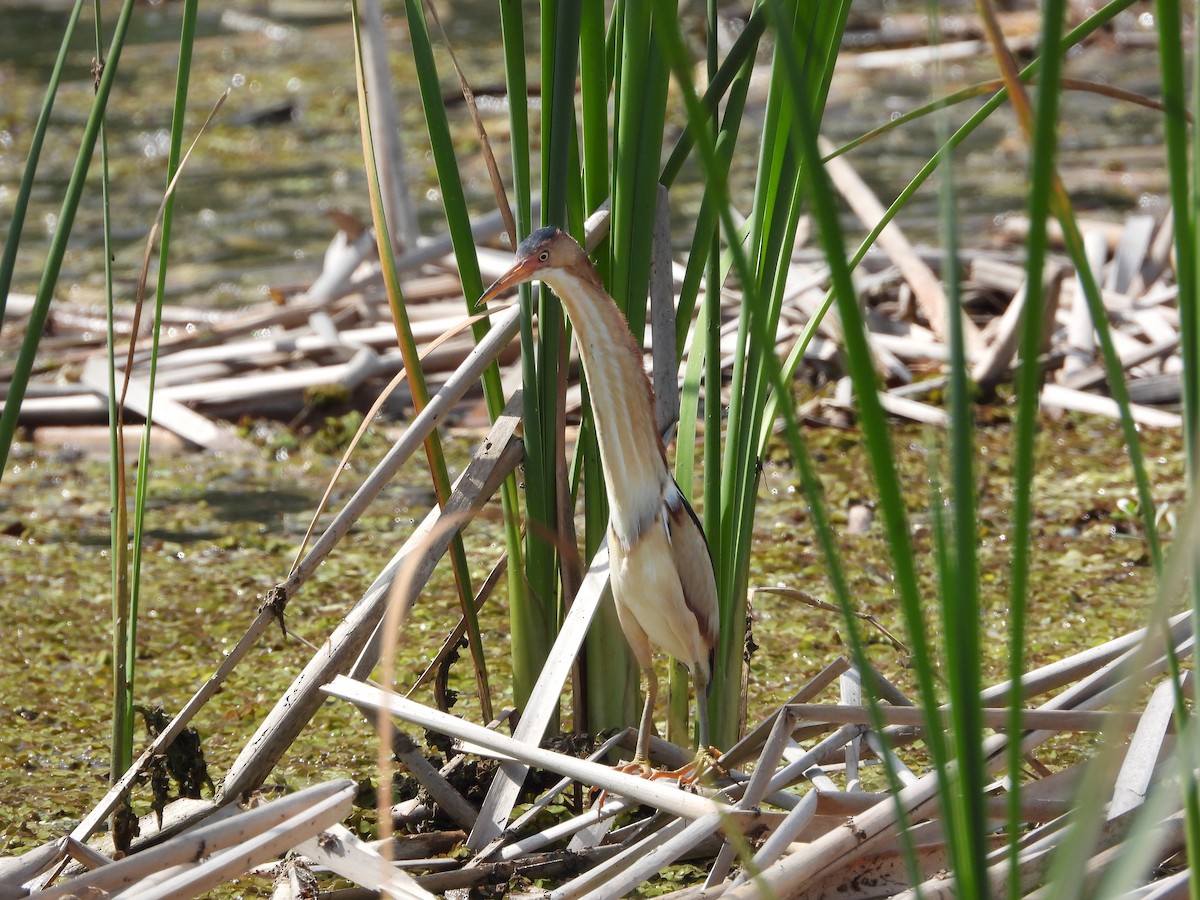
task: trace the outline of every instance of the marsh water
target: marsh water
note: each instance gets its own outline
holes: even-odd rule
[[[241,2],[201,7],[189,97],[186,140],[191,141],[221,93],[233,84],[233,93],[198,145],[178,188],[169,292],[174,303],[235,306],[263,299],[269,288],[288,289],[311,283],[335,229],[326,212],[336,208],[370,221],[356,108],[351,34],[346,10],[319,3],[279,0],[271,4]],[[182,7],[151,3],[137,11],[110,106],[108,134],[119,299],[128,299],[163,190]],[[1080,213],[1118,220],[1131,210],[1162,214],[1165,178],[1158,116],[1152,110],[1092,93],[1075,91],[1065,95],[1059,167]],[[66,7],[50,2],[28,7],[5,1],[0,8],[0,223],[8,223],[44,88],[66,23]],[[943,93],[995,76],[983,46],[943,66],[937,91],[928,57],[919,46],[883,65],[863,65],[847,54],[835,74],[822,130],[836,143],[846,142]],[[90,22],[78,27],[34,192],[14,288],[34,290],[92,95],[92,60],[96,55]],[[971,249],[994,244],[998,222],[1023,210],[1026,154],[1013,118],[1003,110],[968,139],[955,154],[955,178],[962,196],[958,240]],[[478,98],[502,168],[508,155],[506,111],[494,4],[485,0],[462,0],[444,10],[447,33]],[[426,234],[441,230],[440,197],[427,145],[401,5],[386,4],[391,59],[412,198]],[[1119,17],[1114,30],[1070,54],[1063,75],[1157,96],[1155,51],[1138,43],[1152,24],[1141,9]],[[887,204],[935,151],[937,129],[931,120],[917,120],[864,145],[846,157]],[[102,298],[99,188],[83,203],[59,284],[60,296],[84,301]],[[496,208],[474,131],[443,53],[444,92],[469,204],[478,215]],[[936,184],[930,183],[896,220],[917,242],[937,246]],[[857,20],[885,30],[890,19],[925,9],[922,4],[873,1],[855,5]],[[685,172],[671,199],[682,249],[698,195],[694,173]],[[756,150],[750,142],[734,156],[734,194],[750,197]],[[983,102],[975,99],[951,110],[949,125],[960,123]],[[762,115],[763,89],[752,89],[747,111],[750,122]],[[943,3],[948,28],[969,3]],[[852,235],[863,229],[847,216],[846,227]]]
[[[339,208],[367,218],[347,17],[336,7],[231,3],[202,13],[188,116],[193,132],[227,84],[239,85],[199,147],[178,194],[170,302],[235,307],[312,280],[334,229],[325,212]],[[5,618],[0,673],[0,854],[58,837],[97,799],[106,784],[109,662],[108,466],[69,451],[35,451],[25,443],[11,457],[0,497],[0,606]],[[315,439],[297,440],[276,423],[248,423],[254,454],[155,456],[151,471],[138,674],[141,701],[176,711],[247,626],[266,591],[284,576],[337,456]],[[1137,626],[1151,580],[1144,545],[1130,516],[1131,482],[1118,431],[1105,420],[1070,416],[1043,422],[1037,490],[1036,566],[1030,599],[1028,663],[1033,666]],[[312,652],[386,561],[433,502],[421,470],[412,464],[287,610],[294,639],[271,633],[197,722],[214,776],[222,771]],[[150,222],[161,199],[179,8],[169,4],[139,8],[110,119],[118,288],[128,300]],[[1064,172],[1083,210],[1114,220],[1131,211],[1160,212],[1163,175],[1154,114],[1105,98],[1081,93],[1064,120]],[[0,5],[0,209],[8,220],[36,112],[66,16],[57,6]],[[753,599],[755,643],[748,694],[752,720],[842,651],[838,618],[763,592]],[[813,428],[810,437],[861,608],[900,632],[880,526],[858,536],[844,532],[847,505],[873,496],[857,434]],[[979,540],[983,556],[989,681],[1003,677],[1010,501],[1008,409],[1001,404],[980,412]],[[781,458],[764,467],[752,585],[797,587],[828,596],[821,559],[791,470]],[[41,165],[14,288],[33,291],[91,94],[89,29],[82,28]],[[975,247],[993,243],[996,217],[1020,212],[1024,152],[1010,119],[1000,116],[960,151],[956,175],[968,198],[960,240]],[[270,779],[268,791],[339,775],[366,780],[374,768],[374,744],[357,713],[331,701]],[[825,129],[834,140],[849,139],[929,97],[928,72],[915,62],[884,71],[844,68],[835,81]],[[440,210],[397,8],[389,21],[412,187],[426,231],[437,232]],[[927,523],[929,471],[943,436],[915,426],[898,426],[894,433],[928,594],[935,595]],[[849,156],[886,202],[933,151],[933,128],[917,123]],[[414,611],[398,681],[414,678],[456,618],[450,576],[440,569]],[[477,88],[497,81],[493,3],[455,3],[447,30]],[[63,298],[89,302],[101,296],[98,201],[84,204],[58,290]],[[1178,503],[1183,494],[1181,452],[1176,434],[1146,430],[1143,435],[1159,503]],[[494,206],[465,112],[451,110],[472,205],[481,213]],[[505,702],[508,625],[503,593],[483,610],[498,707]],[[484,516],[467,535],[473,577],[482,579],[503,548],[495,522]],[[1072,54],[1067,74],[1112,80],[1110,44]],[[1125,49],[1121,66],[1122,86],[1154,92],[1147,51]],[[936,242],[931,191],[899,220],[918,241]],[[353,462],[347,486],[376,459],[396,425],[383,425]],[[478,710],[465,661],[450,674],[464,715]],[[907,688],[904,655],[880,643],[875,648],[884,672]],[[955,75],[965,83],[991,74],[982,58],[962,62]],[[477,435],[452,439],[451,454],[461,467]],[[503,142],[503,106],[484,104],[489,123]],[[749,151],[737,170],[744,183],[753,161]],[[674,213],[686,218],[686,193]]]

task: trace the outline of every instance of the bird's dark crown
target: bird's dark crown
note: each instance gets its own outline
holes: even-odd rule
[[[538,229],[534,231],[520,243],[517,249],[518,258],[524,258],[535,252],[536,248],[552,240],[563,232],[558,226],[550,225]]]

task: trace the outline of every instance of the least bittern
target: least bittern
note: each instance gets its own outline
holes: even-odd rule
[[[653,391],[629,327],[579,243],[555,226],[538,229],[518,246],[517,261],[480,299],[484,303],[517,284],[540,279],[559,297],[573,326],[588,385],[610,510],[608,536],[612,590],[621,627],[647,682],[633,765],[649,773],[648,745],[657,693],[657,679],[653,664],[653,647],[661,648],[688,667],[696,689],[699,750],[697,759],[710,758],[707,696],[718,635],[718,608],[713,565],[701,524],[667,468],[665,449],[654,419]]]

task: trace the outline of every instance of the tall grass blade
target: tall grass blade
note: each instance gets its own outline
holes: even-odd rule
[[[504,224],[504,229],[514,247],[519,243],[519,237],[511,206],[506,195],[500,173],[473,92],[442,24],[432,0],[426,0],[426,6],[436,25],[449,54],[451,62],[458,79],[461,92],[480,141],[480,149],[494,193],[498,199],[499,213]],[[372,8],[377,8],[373,2]]]
[[[1067,249],[1075,265],[1100,345],[1111,393],[1119,408],[1121,424],[1134,475],[1147,546],[1157,574],[1161,574],[1162,560],[1155,519],[1153,502],[1138,433],[1130,412],[1128,390],[1108,325],[1106,311],[1093,273],[1087,263],[1081,234],[1067,193],[1056,172],[1051,172],[1048,196],[1049,207],[1061,224]],[[1105,748],[1091,763],[1080,791],[1073,825],[1056,855],[1050,876],[1051,882],[1068,896],[1073,896],[1083,889],[1084,875],[1076,861],[1094,845],[1102,820],[1101,811],[1109,767],[1113,761],[1112,749]],[[1033,113],[1013,59],[1006,45],[994,9],[984,0],[980,4],[985,30],[1004,79],[1019,123],[1028,137],[1033,131]],[[1178,662],[1169,641],[1166,650],[1168,664],[1174,684],[1180,685]],[[1180,712],[1185,713],[1181,693],[1177,691],[1176,702]]]
[[[71,172],[32,309],[29,315],[24,338],[17,356],[0,420],[0,482],[6,468],[20,410],[32,371],[34,361],[79,205],[83,195],[87,174],[124,45],[134,7],[134,0],[125,0],[120,11],[81,140],[79,151]]]
[[[564,404],[562,373],[566,351],[564,318],[557,301],[543,285],[529,293],[522,289],[524,315],[522,325],[522,372],[526,445],[526,505],[528,520],[525,549],[527,595],[524,607],[512,606],[514,649],[514,697],[520,705],[527,699],[544,664],[560,619],[559,592],[560,561],[555,535],[560,534],[560,510],[565,509],[565,456],[560,414]],[[559,224],[582,241],[582,209],[570,216],[571,182],[578,183],[574,96],[582,12],[577,3],[547,3],[542,7],[540,72],[543,101],[540,135],[542,183],[542,222]],[[518,145],[514,138],[513,153],[519,156],[529,144]],[[535,338],[532,325],[535,304],[538,327]]]
[[[470,226],[470,219],[441,92],[439,75],[420,0],[406,0],[405,8],[421,100],[434,159],[445,214],[464,295],[470,308],[482,293],[483,284]],[[514,608],[525,608],[525,583],[520,576],[522,555],[515,478],[509,477],[500,491],[504,511],[506,544],[510,559],[509,574],[510,601]],[[482,377],[485,399],[490,418],[495,419],[505,406],[497,365],[491,365]],[[471,325],[477,343],[488,331],[486,320]],[[528,204],[523,207],[518,197],[518,224],[523,214],[528,217]]]
[[[1184,25],[1179,4],[1155,0],[1155,22],[1159,40],[1159,61],[1164,111],[1164,127],[1175,242],[1174,266],[1180,315],[1184,422],[1184,443],[1189,497],[1194,498],[1198,475],[1198,423],[1200,419],[1200,280],[1197,276],[1196,248],[1200,245],[1200,153],[1194,136],[1195,122],[1188,123],[1184,44]],[[1190,741],[1180,743],[1180,754],[1188,764],[1182,767],[1187,859],[1193,871],[1200,869],[1200,804],[1193,754],[1186,751],[1190,743],[1193,752],[1196,746],[1196,714],[1186,706],[1179,662],[1171,652],[1168,657],[1174,684],[1176,717],[1182,732],[1185,721]],[[1189,593],[1193,614],[1193,626],[1200,624],[1200,585],[1196,578],[1200,564],[1193,556]],[[1189,892],[1193,900],[1200,900],[1200,882],[1190,879]],[[1196,57],[1192,57],[1193,89],[1200,84]],[[1193,649],[1193,664],[1200,662],[1200,649]],[[1193,96],[1193,102],[1200,110],[1200,98]],[[1200,37],[1193,34],[1194,45],[1200,45]]]
[[[764,353],[761,358],[770,387],[778,398],[787,437],[809,503],[813,524],[826,557],[830,582],[845,614],[847,639],[855,662],[864,673],[871,668],[859,632],[849,588],[841,566],[838,548],[826,511],[820,484],[796,422],[788,385],[782,381],[780,367],[773,353]],[[793,87],[783,94],[796,124],[788,133],[794,140],[808,133],[809,147],[800,149],[807,162],[801,169],[806,185],[819,212],[826,249],[841,265],[834,283],[839,289],[849,288],[849,270],[840,246],[831,192],[828,185],[820,185],[821,171],[806,164],[818,160],[811,107],[815,94],[806,82],[803,68],[790,49],[793,42],[782,40],[777,42],[788,81]],[[733,217],[721,168],[707,129],[702,125],[691,130],[728,242],[729,255],[745,295],[749,334],[762,347],[774,346],[766,331],[767,309],[758,302],[760,288]],[[677,29],[661,29],[660,46],[669,59],[692,123],[705,121],[706,113],[691,84],[691,67]],[[768,8],[773,20],[784,34],[794,21],[775,4]],[[901,833],[911,876],[917,877],[915,861],[906,831]],[[879,728],[883,727],[876,697],[868,693],[874,723]],[[885,771],[894,790],[900,790],[896,775],[888,766]],[[840,27],[845,11],[844,7],[835,19]],[[852,288],[846,295],[849,304],[855,303]],[[858,342],[866,343],[859,324]],[[660,0],[660,10],[669,10],[665,0]],[[869,379],[875,378],[868,361]]]
[[[704,94],[703,104],[695,120],[689,119],[689,128],[681,133],[660,175],[660,183],[670,188],[691,154],[695,144],[694,129],[707,126],[716,120],[721,101],[736,79],[742,78],[752,69],[767,20],[765,7],[760,4],[749,15],[742,30],[722,62],[712,72],[711,63],[714,58],[715,30],[710,21],[708,40],[710,69],[710,79]]]
[[[746,295],[740,318],[734,355],[729,420],[740,424],[727,434],[721,475],[720,502],[721,525],[717,538],[719,592],[722,599],[722,632],[712,713],[714,732],[724,739],[736,734],[738,712],[732,700],[739,696],[748,570],[762,449],[758,440],[773,388],[772,371],[777,365],[773,349],[800,211],[803,186],[801,157],[790,136],[801,126],[794,106],[802,103],[813,122],[819,121],[848,8],[848,4],[796,5],[788,9],[785,18],[774,21],[777,44],[760,151],[754,203],[747,240],[749,273],[738,273]],[[803,94],[798,94],[782,44],[801,49],[806,77]],[[737,266],[737,232],[726,223],[727,238]],[[754,291],[749,291],[746,278],[753,279]]]
[[[1120,421],[1133,470],[1146,541],[1156,572],[1161,570],[1162,557],[1155,518],[1153,501],[1137,429],[1129,409],[1129,396],[1123,368],[1115,349],[1104,305],[1095,276],[1088,264],[1081,234],[1070,199],[1056,172],[1052,178],[1049,196],[1050,209],[1061,225],[1067,250],[1078,275],[1096,331],[1112,396],[1120,411]],[[986,33],[1002,73],[1019,124],[1027,136],[1032,134],[1034,116],[1014,59],[1006,44],[993,8],[986,0],[980,0],[979,4]]]
[[[355,56],[360,125],[374,228],[388,302],[410,387],[415,412],[419,414],[429,401],[429,393],[400,284],[392,247],[368,101],[362,31],[357,2],[352,2],[351,9],[355,43]],[[451,563],[461,611],[467,624],[467,635],[473,661],[478,694],[484,720],[489,722],[493,717],[486,663],[472,589],[470,571],[461,535],[455,533],[450,546]],[[440,438],[435,430],[425,442],[427,462],[439,506],[444,506],[451,493],[449,474]]]
[[[1008,100],[1008,89],[1004,88],[990,98],[956,130],[932,158],[923,165],[900,192],[876,225],[868,233],[850,259],[851,269],[858,265],[874,245],[880,234],[936,170],[941,155],[957,147]],[[1076,45],[1107,24],[1132,4],[1135,0],[1114,0],[1070,31],[1062,40],[1063,52]],[[799,362],[803,352],[821,320],[824,308],[832,306],[834,294],[830,292],[821,311],[808,323],[793,352],[789,354],[787,367],[792,370]],[[1038,57],[1019,72],[1022,80],[1036,75],[1043,62]],[[931,104],[923,108],[930,112],[936,108]],[[1078,266],[1079,260],[1072,259]]]
[[[906,511],[884,413],[877,394],[878,383],[866,337],[866,328],[850,276],[850,266],[845,254],[833,191],[823,169],[817,142],[817,124],[807,102],[809,73],[797,58],[795,48],[785,40],[778,45],[793,87],[791,108],[796,121],[790,135],[804,161],[802,171],[809,200],[829,266],[833,293],[842,322],[848,370],[854,387],[860,427],[873,474],[893,567],[894,582],[907,628],[913,663],[926,720],[926,739],[943,793],[949,789],[947,748],[936,713],[936,694],[933,667],[934,659],[926,632]],[[915,877],[916,865],[906,828],[901,834],[910,877]],[[849,592],[838,591],[848,627],[853,622]],[[950,834],[954,832],[953,808],[944,793],[942,807]],[[878,729],[879,713],[874,691],[868,691],[872,716]],[[783,18],[778,0],[767,5],[774,20]],[[790,427],[792,418],[781,396],[780,406]],[[895,793],[899,788],[891,771],[885,767]]]
[[[697,423],[703,382],[703,398],[706,415],[703,456],[707,474],[703,481],[703,501],[701,508],[706,534],[719,535],[722,480],[713,468],[721,458],[721,414],[723,389],[720,359],[721,287],[726,269],[722,268],[715,201],[706,183],[692,237],[691,248],[678,300],[676,346],[682,355],[690,332],[692,341],[683,383],[675,467],[676,480],[689,498],[694,477]],[[691,146],[687,136],[695,128],[709,129],[723,184],[727,179],[745,107],[754,58],[750,44],[743,44],[740,67],[729,66],[735,76],[730,85],[721,122],[714,115],[705,122],[691,122],[676,147]],[[712,1],[708,5],[707,64],[709,84],[705,105],[710,105],[715,81],[723,70],[718,64],[716,8]],[[686,673],[678,666],[673,669],[671,686],[672,720],[686,718]],[[702,280],[705,286],[705,301],[692,328],[693,314]],[[670,160],[660,179],[665,185],[669,181]],[[764,21],[761,10],[757,13],[759,23]]]
[[[1197,355],[1200,351],[1200,320],[1197,305],[1200,300],[1194,252],[1196,245],[1196,213],[1195,186],[1190,184],[1189,138],[1193,137],[1187,114],[1187,81],[1184,73],[1185,57],[1183,46],[1184,24],[1179,3],[1168,0],[1156,0],[1154,5],[1161,89],[1164,108],[1163,124],[1168,178],[1175,241],[1174,270],[1178,287],[1181,334],[1181,350],[1183,357],[1184,434],[1190,485],[1196,482],[1197,418],[1200,401],[1200,367]],[[1197,153],[1193,144],[1191,154]]]
[[[1061,33],[1064,10],[1063,0],[1049,0],[1044,7],[1040,45],[1042,53],[1031,153],[1027,202],[1030,230],[1026,242],[1026,275],[1025,302],[1020,339],[1019,366],[1015,374],[1017,405],[1013,459],[1012,553],[1009,600],[1009,680],[1016,685],[1024,673],[1028,587],[1032,554],[1033,492],[1035,469],[1035,440],[1037,433],[1041,376],[1037,362],[1043,330],[1043,274],[1047,248],[1046,224],[1050,214],[1049,201],[1055,165],[1059,95],[1063,39]],[[1015,900],[1020,892],[1017,869],[1020,840],[1021,754],[1019,741],[1008,742],[1009,801],[1008,810],[1009,896]],[[1022,721],[1020,695],[1015,693],[1010,699],[1009,734],[1020,734]]]
[[[503,497],[506,546],[509,558],[508,577],[510,620],[513,638],[514,698],[527,698],[538,676],[531,663],[544,657],[548,628],[541,615],[541,608],[531,600],[515,479],[505,482]],[[528,101],[528,85],[525,50],[525,22],[521,4],[503,2],[499,5],[506,84],[508,90],[513,194],[518,240],[533,229],[531,163],[527,148],[531,146]],[[523,284],[518,291],[523,313],[521,320],[521,347],[533,347],[531,288]],[[527,422],[540,413],[537,396],[527,392],[523,396],[523,407]],[[534,378],[533,361],[522,354],[523,384],[530,385]]]
[[[582,137],[580,155],[584,208],[590,211],[598,208],[610,197],[610,140],[608,114],[609,104],[609,93],[613,78],[612,68],[608,63],[604,4],[584,4],[581,11],[579,39],[580,123]],[[603,258],[596,267],[603,277],[608,273]]]
[[[985,765],[983,715],[981,707],[982,621],[977,535],[974,428],[961,300],[962,273],[957,244],[957,215],[952,156],[948,153],[939,156],[939,231],[944,257],[942,283],[945,294],[949,349],[948,384],[950,495],[946,504],[935,494],[933,499],[939,533],[937,560],[942,614],[946,682],[949,696],[954,764],[951,783],[944,785],[942,796],[954,809],[948,819],[956,891],[963,896],[988,897],[987,854],[988,819],[985,792],[989,774]],[[938,46],[936,3],[927,3],[933,45]],[[943,116],[935,123],[943,146],[946,128]],[[941,81],[941,59],[936,58],[934,84]]]
[[[987,101],[942,144],[937,153],[919,169],[868,233],[849,260],[851,269],[856,267],[875,244],[881,233],[936,170],[941,156],[957,147],[1007,100],[1008,93],[1006,88],[999,91]],[[1115,0],[1067,33],[1062,42],[1063,51],[1080,42],[1106,24],[1131,4],[1134,0]],[[785,377],[790,378],[799,364],[826,311],[834,304],[834,292],[830,290],[819,310],[809,319],[784,363]],[[1022,79],[1032,78],[1043,64],[1041,58],[1036,58],[1020,72]],[[769,398],[765,421],[773,421],[776,397]],[[922,115],[936,111],[940,106],[938,101],[921,107]],[[769,436],[765,430],[761,441],[764,447]],[[836,152],[843,152],[854,142]],[[877,129],[871,134],[877,134],[882,129]]]
[[[1195,773],[1200,762],[1200,719],[1193,708],[1189,719],[1187,734],[1191,741],[1180,746],[1190,748],[1190,754],[1181,749],[1181,755],[1193,779],[1193,789],[1188,796],[1187,860],[1193,873],[1200,869],[1200,829],[1194,807],[1198,800],[1195,794]],[[1189,306],[1192,329],[1189,340],[1184,341],[1184,371],[1192,383],[1193,396],[1200,403],[1200,323],[1200,280],[1193,278],[1192,292],[1186,295],[1180,291],[1180,304]],[[1182,249],[1195,260],[1200,252],[1200,146],[1193,140],[1190,157],[1190,189],[1188,193],[1188,209],[1191,219],[1191,247]],[[1191,123],[1200,122],[1200,65],[1195,64],[1200,57],[1200,29],[1195,28],[1193,15],[1192,42]],[[1194,576],[1191,580],[1192,620],[1193,634],[1200,626],[1200,588]],[[1200,413],[1200,405],[1185,406],[1185,419],[1193,428]],[[1195,644],[1192,655],[1192,673],[1200,672],[1200,644]],[[1193,878],[1190,884],[1191,900],[1200,900],[1200,889]],[[1195,497],[1195,477],[1189,479],[1189,497]],[[1194,466],[1195,456],[1189,452],[1188,459]]]
[[[528,85],[525,54],[525,21],[520,4],[502,3],[499,7],[506,84],[509,96],[509,119],[512,148],[511,158],[513,187],[513,202],[515,206],[517,241],[533,230],[531,169],[529,152],[518,148],[528,148],[530,144]],[[524,302],[528,305],[530,290],[524,285],[521,294]]]
[[[1192,392],[1200,396],[1200,387],[1195,386],[1200,380],[1200,367],[1197,363],[1200,356],[1200,286],[1194,272],[1191,294],[1180,293],[1180,305],[1189,307],[1184,314],[1192,326],[1183,339],[1184,369],[1186,376],[1193,384]],[[1194,261],[1200,253],[1200,148],[1193,141],[1190,157],[1190,181],[1186,208],[1190,215],[1192,245],[1188,247],[1177,245],[1176,255],[1189,255]],[[1192,38],[1191,123],[1200,122],[1200,67],[1194,63],[1200,56],[1200,29],[1192,28]],[[1187,405],[1185,409],[1185,418],[1194,425],[1199,413],[1196,405]],[[1200,645],[1194,653],[1194,668],[1200,671]],[[1195,454],[1188,453],[1189,462],[1195,464]],[[1174,125],[1172,131],[1172,141],[1177,140]],[[1187,132],[1183,135],[1185,149]],[[1173,208],[1179,208],[1177,199]]]
[[[0,324],[4,318],[24,222],[28,209],[28,204],[55,100],[57,96],[71,41],[85,0],[76,0],[66,21],[58,54],[51,70],[38,119],[33,128],[31,144],[13,206],[13,211],[5,241],[3,253],[0,257]]]
[[[621,156],[626,139],[610,127],[609,113],[616,68],[617,15],[613,15],[613,44],[608,43],[604,4],[582,4],[579,25],[579,90],[580,174],[584,208],[592,211],[607,202],[612,209],[614,155]],[[584,688],[579,699],[584,728],[595,734],[634,721],[638,710],[638,669],[625,643],[613,604],[605,603],[600,607],[587,634],[583,666]],[[584,556],[591,559],[607,538],[608,510],[594,422],[585,414],[576,443],[573,489],[577,497],[581,481],[584,492]],[[611,240],[608,249],[594,255],[597,271],[605,285],[613,285],[614,255]],[[590,410],[590,393],[584,384],[584,408]],[[654,159],[652,169],[657,170],[658,159]]]
[[[612,12],[609,29],[612,39],[611,81],[606,68],[589,74],[581,64],[581,76],[588,80],[590,89],[582,123],[587,166],[581,174],[588,198],[600,196],[602,186],[610,201],[610,227],[608,245],[598,254],[600,273],[639,344],[645,331],[652,248],[669,74],[659,55],[652,52],[656,16],[649,3],[619,2]],[[606,606],[588,637],[588,729],[598,731],[627,723],[636,707],[637,669],[627,651],[614,611]],[[589,417],[581,446],[588,550],[603,539],[607,529],[607,507],[595,436]],[[586,37],[589,61],[595,60],[601,50],[599,26],[595,13],[587,18],[588,32],[580,31],[581,48]],[[607,105],[596,95],[610,83],[612,91],[611,155],[598,146],[607,132]],[[680,716],[668,716],[668,736],[682,741]],[[681,693],[676,685],[670,695],[676,708],[687,695],[686,681]],[[551,115],[568,115],[556,105]],[[612,654],[613,646],[622,647],[622,653]],[[590,385],[591,390],[604,390],[602,385]]]
[[[617,67],[615,73],[615,112],[613,130],[614,157],[611,190],[611,225],[608,249],[610,262],[609,291],[625,315],[636,341],[644,334],[652,244],[650,239],[655,209],[669,76],[660,54],[650,52],[654,39],[653,30],[658,26],[649,3],[623,2],[624,13],[618,20]]]
[[[150,452],[151,428],[163,305],[165,296],[174,202],[174,189],[182,166],[187,157],[181,152],[197,14],[197,2],[187,0],[183,10],[176,84],[168,153],[164,198],[151,229],[136,299],[135,324],[140,318],[149,259],[155,235],[159,236],[159,256],[149,362],[147,424],[142,431],[134,493],[132,552],[125,580],[128,592],[122,663],[124,681],[118,685],[116,714],[122,724],[120,765],[114,765],[114,781],[124,773],[131,762],[137,650],[137,629],[141,592],[141,579],[146,523],[146,507]],[[132,328],[129,351],[124,367],[123,383],[112,410],[113,466],[117,474],[122,512],[125,506],[124,398],[132,375],[132,356],[139,328]],[[123,529],[112,539],[126,541],[126,533]],[[214,109],[213,115],[225,99],[222,95]]]
[[[106,335],[109,361],[107,398],[110,444],[110,581],[112,593],[112,717],[110,735],[110,783],[116,783],[128,766],[132,755],[133,728],[132,715],[132,672],[128,667],[128,648],[130,629],[130,597],[128,579],[128,522],[126,506],[124,461],[115,373],[115,342],[116,314],[113,290],[113,262],[109,157],[106,124],[102,121],[99,137],[100,151],[100,184],[102,199],[102,240],[104,252],[104,287],[106,303]],[[93,4],[96,59],[102,59],[103,31],[100,3]]]

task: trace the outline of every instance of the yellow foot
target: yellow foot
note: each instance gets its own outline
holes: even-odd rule
[[[647,760],[636,760],[613,767],[615,771],[634,775],[650,781],[663,780],[671,780],[681,787],[687,787],[706,779],[714,772],[724,777],[728,777],[728,771],[720,762],[720,752],[715,748],[700,748],[693,761],[682,767],[674,770],[654,769]],[[603,804],[607,797],[608,792],[593,787],[592,792],[593,796],[598,795],[595,802],[598,809],[602,809]]]
[[[656,772],[646,759],[635,759],[630,762],[614,766],[615,771],[651,780],[656,777]],[[597,787],[593,787],[590,792],[591,796],[595,797],[595,803],[597,810],[602,810],[603,805],[608,796],[607,790],[602,790]]]
[[[656,771],[646,759],[635,759],[627,763],[617,765],[613,767],[614,771],[630,774],[647,779],[653,779],[655,775]]]
[[[659,773],[664,777],[676,778],[681,786],[687,786],[705,780],[711,781],[711,776],[715,773],[723,777],[728,777],[729,772],[720,762],[721,752],[713,747],[701,747],[692,762],[676,770],[665,773]]]

